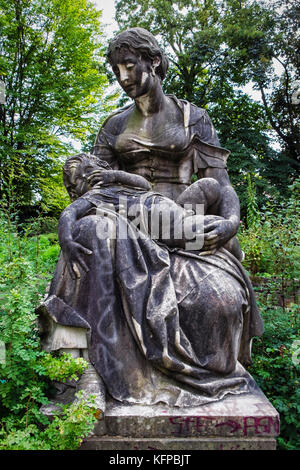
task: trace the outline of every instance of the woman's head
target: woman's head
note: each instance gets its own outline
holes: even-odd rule
[[[95,174],[99,175],[102,170],[111,170],[110,165],[106,162],[93,155],[82,153],[71,157],[69,157],[63,167],[63,180],[66,188],[70,196],[71,200],[74,200],[82,195],[92,187],[92,178]]]
[[[107,55],[109,63],[113,68],[116,63],[116,59],[117,55],[122,48],[126,48],[136,55],[137,54],[142,58],[152,62],[158,58],[159,60],[159,65],[155,69],[155,73],[159,76],[162,81],[165,77],[168,69],[169,62],[168,59],[160,48],[154,36],[148,31],[143,28],[137,27],[136,28],[132,28],[120,33],[110,42]]]

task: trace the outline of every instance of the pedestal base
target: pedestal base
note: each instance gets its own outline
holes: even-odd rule
[[[276,450],[276,437],[279,433],[279,415],[258,387],[255,385],[251,393],[227,396],[223,400],[198,407],[184,408],[168,407],[161,404],[153,406],[131,405],[123,405],[113,401],[108,402],[104,419],[98,422],[95,427],[93,435],[84,440],[81,446],[81,450],[225,450]]]
[[[276,450],[276,442],[274,438],[212,438],[167,438],[157,439],[153,438],[149,439],[140,439],[117,437],[93,437],[87,439],[82,445],[81,450],[161,450],[166,451],[187,450]]]

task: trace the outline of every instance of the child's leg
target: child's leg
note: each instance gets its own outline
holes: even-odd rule
[[[204,214],[206,214],[207,210],[211,207],[217,204],[220,198],[220,185],[215,179],[211,178],[202,178],[189,186],[177,199],[176,202],[182,206],[186,204],[190,204],[196,213],[196,204],[204,204]]]

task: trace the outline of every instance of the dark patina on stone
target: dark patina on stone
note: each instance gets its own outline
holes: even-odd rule
[[[46,349],[76,349],[90,361],[90,376],[95,373],[99,379],[99,409],[107,408],[98,427],[100,433],[109,427],[109,437],[119,434],[129,439],[159,439],[164,436],[171,446],[177,446],[181,439],[205,439],[218,429],[215,439],[224,437],[223,414],[199,421],[206,408],[236,401],[235,409],[252,394],[259,394],[252,379],[243,367],[251,363],[251,340],[263,333],[263,324],[257,308],[250,280],[241,263],[243,254],[235,237],[240,223],[239,201],[228,177],[226,163],[230,151],[221,148],[214,128],[206,111],[176,97],[163,94],[161,83],[167,71],[168,61],[152,34],[141,28],[133,28],[118,35],[109,46],[108,58],[120,85],[134,102],[108,118],[101,127],[91,154],[82,154],[69,158],[64,167],[64,181],[73,202],[62,214],[59,226],[59,238],[62,250],[48,296],[39,308],[42,339]],[[244,418],[252,417],[243,414],[236,421],[230,413],[226,417],[235,439],[257,439],[256,435],[243,435]],[[193,237],[178,237],[176,229],[187,226],[192,229]],[[204,232],[201,246],[192,245],[198,238],[195,229],[200,221]],[[164,235],[164,218],[169,210],[171,218],[169,235]],[[184,434],[187,424],[192,418],[199,432]],[[156,226],[158,236],[153,236],[153,220],[159,221]],[[199,180],[191,186],[191,177],[196,174]],[[197,204],[203,206],[203,214],[197,214]],[[144,430],[143,436],[134,434],[141,426]],[[182,432],[174,436],[176,422]],[[134,416],[127,415],[127,409],[135,410]],[[166,406],[166,418],[159,415]],[[93,390],[98,389],[93,375]],[[134,222],[138,213],[139,226]],[[177,420],[184,415],[183,423]]]

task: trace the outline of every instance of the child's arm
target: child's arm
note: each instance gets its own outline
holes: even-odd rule
[[[113,172],[115,177],[115,182],[117,182],[130,186],[138,187],[143,189],[150,190],[151,186],[149,182],[143,177],[139,175],[133,174],[120,170],[116,170]]]
[[[80,277],[80,273],[78,265],[82,267],[83,270],[87,272],[89,270],[85,262],[83,255],[92,254],[92,251],[77,242],[73,241],[72,231],[75,223],[79,218],[86,214],[88,210],[93,206],[87,199],[79,198],[65,209],[61,215],[59,222],[58,230],[59,242],[63,252],[65,260],[71,275],[71,277]]]
[[[132,174],[121,170],[101,170],[100,172],[96,171],[91,174],[89,178],[90,185],[92,186],[98,182],[100,182],[103,184],[107,184],[120,183],[128,186],[137,187],[142,188],[140,189],[150,190],[151,186],[149,182],[143,177],[139,175]]]

